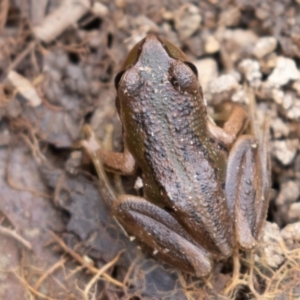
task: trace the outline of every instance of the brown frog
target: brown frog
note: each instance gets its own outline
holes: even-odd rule
[[[115,218],[130,235],[136,237],[153,250],[155,254],[179,269],[201,276],[208,274],[212,268],[213,260],[225,258],[231,255],[236,248],[251,249],[256,245],[267,212],[269,195],[270,175],[267,150],[264,143],[260,144],[253,135],[242,134],[248,125],[249,115],[243,107],[235,104],[226,104],[231,113],[222,128],[215,125],[208,117],[201,87],[198,80],[196,67],[188,61],[183,52],[167,40],[151,34],[138,43],[131,51],[115,81],[117,93],[116,104],[124,130],[124,153],[105,152],[99,145],[84,144],[97,167],[104,196],[111,206]],[[102,163],[107,171],[127,175],[135,173],[138,168],[142,171],[143,197],[128,195],[115,197],[101,168]]]

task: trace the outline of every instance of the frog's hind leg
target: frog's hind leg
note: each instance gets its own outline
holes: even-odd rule
[[[256,244],[267,213],[269,199],[270,181],[270,169],[269,158],[267,148],[268,135],[265,133],[263,139],[259,144],[254,137],[245,135],[240,137],[233,146],[230,153],[227,166],[226,187],[226,196],[230,213],[234,219],[234,228],[236,244],[233,255],[234,267],[232,281],[225,291],[225,295],[229,293],[239,284],[245,284],[245,281],[239,279],[240,264],[238,250],[240,247],[248,250],[254,247]]]
[[[227,165],[226,188],[226,197],[230,213],[234,219],[235,237],[238,245],[244,249],[251,249],[255,246],[268,209],[269,187],[269,169],[268,154],[264,145],[260,146],[255,138],[247,135],[242,135],[236,142],[231,149]]]
[[[195,243],[183,227],[167,212],[161,208],[151,203],[143,198],[129,195],[123,195],[117,199],[113,206],[114,215],[128,233],[144,243],[152,249],[156,255],[182,270],[196,274],[196,276],[205,276],[212,270],[211,256],[205,250]]]

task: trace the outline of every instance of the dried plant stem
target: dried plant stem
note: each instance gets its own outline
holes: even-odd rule
[[[56,234],[50,231],[49,231],[52,236],[58,244],[62,247],[64,251],[70,255],[82,265],[86,268],[91,272],[95,274],[97,274],[99,270],[88,263],[84,260],[84,258],[77,253],[66,245],[63,240],[59,238]],[[124,288],[124,284],[116,280],[104,272],[100,275],[103,277],[109,282],[117,286]]]
[[[238,284],[240,280],[239,281],[240,270],[240,266],[239,249],[237,248],[234,249],[233,258],[233,273],[231,282],[226,288],[224,292],[225,295],[228,295]]]
[[[25,287],[27,289],[36,296],[40,297],[40,298],[48,300],[56,300],[56,299],[49,297],[39,292],[34,288],[28,284],[28,283],[25,279],[21,277],[15,272],[14,271],[15,276],[20,280]]]
[[[43,281],[51,274],[56,270],[61,267],[65,264],[67,260],[66,258],[62,258],[49,269],[44,273],[43,274],[37,281],[34,286],[34,289],[38,289]]]
[[[0,234],[4,234],[5,235],[13,238],[19,242],[23,245],[29,250],[32,250],[32,245],[15,231],[8,228],[4,227],[0,225]]]
[[[107,270],[111,267],[118,261],[120,256],[123,251],[120,251],[113,260],[112,260],[105,265],[100,269],[98,271],[95,275],[90,281],[87,285],[84,291],[84,295],[85,299],[88,299],[88,295],[92,287],[102,275]]]

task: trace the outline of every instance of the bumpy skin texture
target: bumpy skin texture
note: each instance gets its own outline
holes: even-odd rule
[[[143,172],[143,198],[124,194],[113,202],[113,211],[117,219],[128,232],[144,242],[161,257],[176,267],[203,277],[211,271],[213,259],[228,257],[235,246],[250,249],[254,247],[264,220],[268,204],[269,176],[268,157],[265,144],[261,147],[253,136],[240,134],[248,124],[248,115],[242,107],[232,104],[232,113],[222,129],[209,122],[201,88],[193,66],[188,61],[182,51],[164,39],[160,39],[154,35],[149,35],[135,46],[124,63],[123,70],[116,78],[117,98],[117,106],[124,129],[124,153],[110,153],[100,150],[98,154],[107,170],[124,174],[132,174],[138,166]]]

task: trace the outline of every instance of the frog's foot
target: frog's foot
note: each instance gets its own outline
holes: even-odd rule
[[[96,153],[101,149],[101,145],[99,141],[96,137],[94,132],[89,125],[84,125],[82,129],[82,131],[84,135],[84,140],[80,141],[80,145],[89,155],[91,157]]]
[[[123,195],[116,200],[113,206],[114,214],[125,230],[148,246],[153,250],[153,254],[174,265],[180,269],[200,276],[204,276],[210,273],[212,266],[211,256],[207,251],[197,244],[195,244],[193,240],[184,228],[167,212],[161,208],[140,197],[128,195]]]

